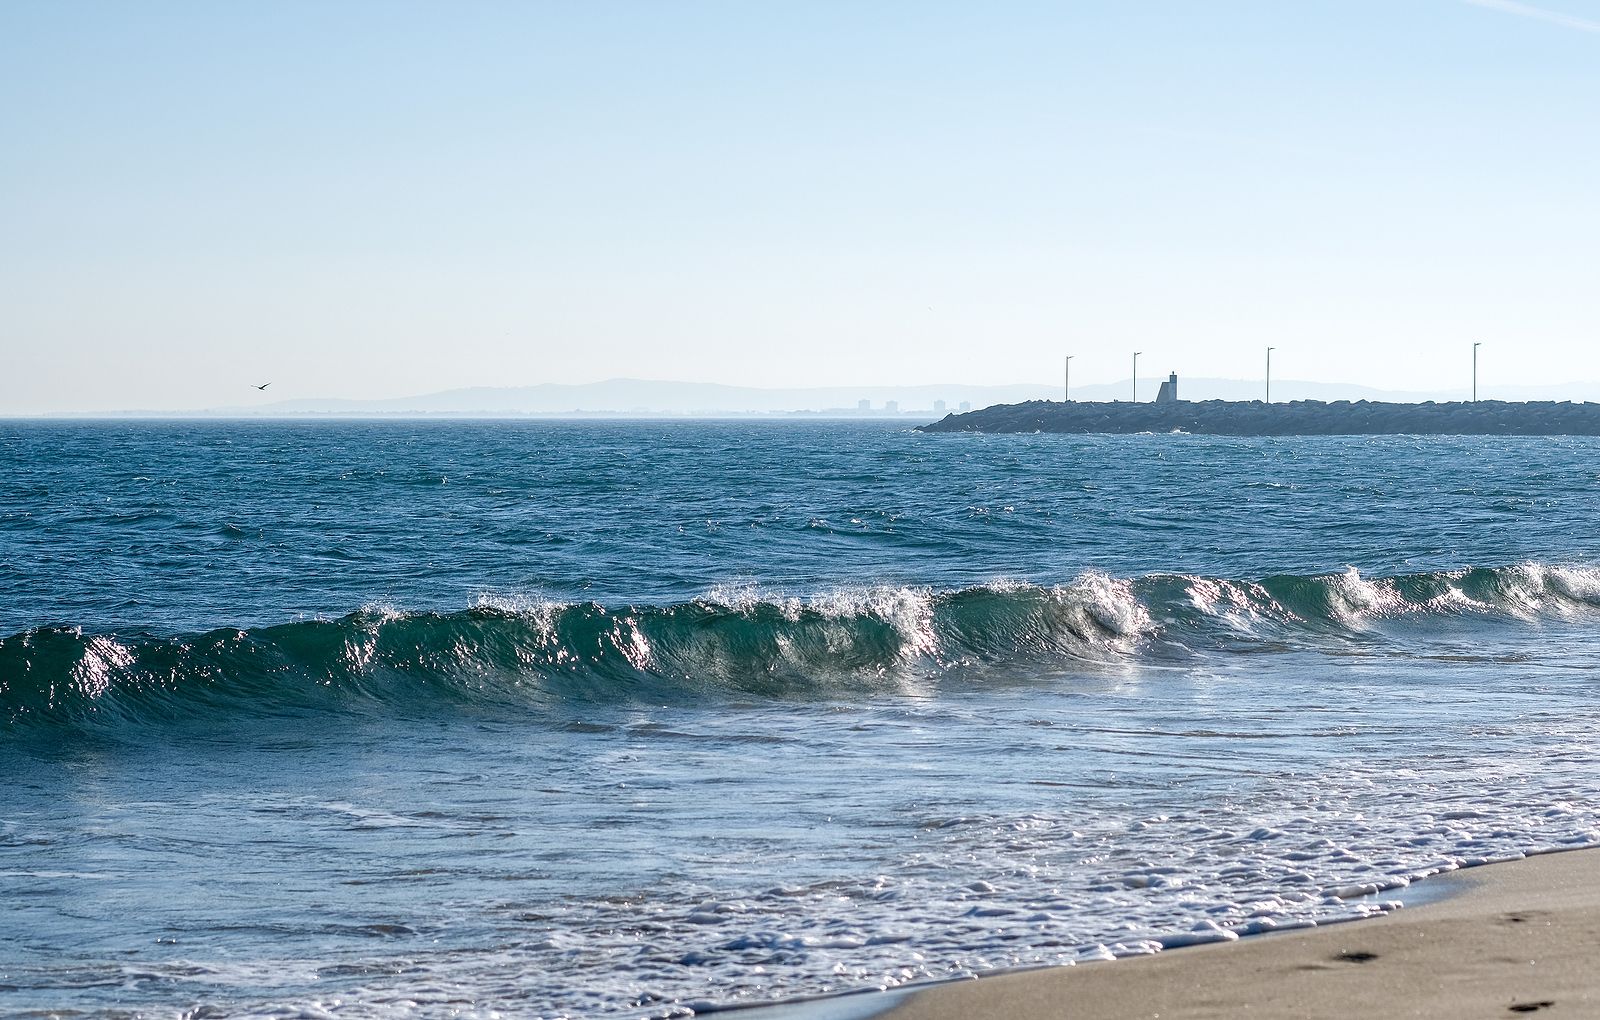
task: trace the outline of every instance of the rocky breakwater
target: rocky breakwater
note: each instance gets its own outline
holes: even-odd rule
[[[1401,403],[1365,401],[1298,401],[1273,403],[1213,400],[1160,403],[1035,401],[990,407],[947,417],[918,429],[925,432],[1120,434],[1184,432],[1195,434],[1249,436],[1336,435],[1600,435],[1600,403],[1494,401]]]

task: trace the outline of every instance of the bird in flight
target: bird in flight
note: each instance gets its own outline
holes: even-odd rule
[[[263,391],[272,384],[271,383],[267,383],[254,386],[257,390]]]

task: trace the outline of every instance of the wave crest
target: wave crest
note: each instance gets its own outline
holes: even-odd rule
[[[337,620],[300,621],[250,630],[225,629],[184,637],[89,635],[72,628],[42,628],[0,639],[0,717],[12,724],[162,719],[218,710],[282,713],[381,706],[384,711],[445,701],[523,706],[571,701],[696,697],[717,693],[771,697],[835,697],[866,693],[917,692],[942,679],[994,676],[1006,671],[1037,675],[1151,654],[1219,647],[1218,639],[1311,640],[1330,631],[1360,630],[1394,618],[1478,615],[1525,619],[1552,614],[1567,616],[1600,607],[1600,569],[1529,564],[1367,579],[1354,569],[1323,575],[1280,575],[1253,582],[1170,574],[1129,580],[1092,572],[1054,588],[1008,581],[952,591],[882,586],[840,590],[801,598],[768,594],[752,587],[717,588],[686,604],[619,606],[486,596],[470,609],[442,614],[369,607]]]

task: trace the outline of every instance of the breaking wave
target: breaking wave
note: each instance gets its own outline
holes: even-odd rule
[[[689,603],[622,607],[487,597],[468,610],[440,613],[369,608],[334,620],[306,620],[247,630],[231,628],[178,637],[89,634],[68,626],[40,628],[0,639],[0,720],[16,725],[154,721],[219,711],[290,714],[336,708],[428,706],[443,700],[478,705],[531,706],[550,703],[738,695],[764,697],[837,697],[857,693],[919,693],[943,678],[992,676],[1007,668],[1026,667],[1029,675],[1219,647],[1223,640],[1315,641],[1328,635],[1358,633],[1388,619],[1484,616],[1526,620],[1600,609],[1600,570],[1529,564],[1367,579],[1353,569],[1325,575],[1279,575],[1250,582],[1172,574],[1125,580],[1091,572],[1058,587],[1003,582],[948,592],[878,586],[794,599],[750,589],[716,589]]]

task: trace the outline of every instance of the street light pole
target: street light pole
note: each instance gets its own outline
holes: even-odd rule
[[[1137,359],[1142,352],[1133,352],[1133,368],[1132,391],[1132,402],[1137,403]]]
[[[1472,402],[1477,402],[1477,360],[1478,349],[1482,342],[1474,342],[1472,349]]]
[[[1074,356],[1065,356],[1064,391],[1064,402],[1070,402],[1070,362]]]
[[[1270,393],[1271,365],[1271,355],[1275,347],[1269,346],[1266,350],[1266,375],[1265,402],[1271,404]]]

